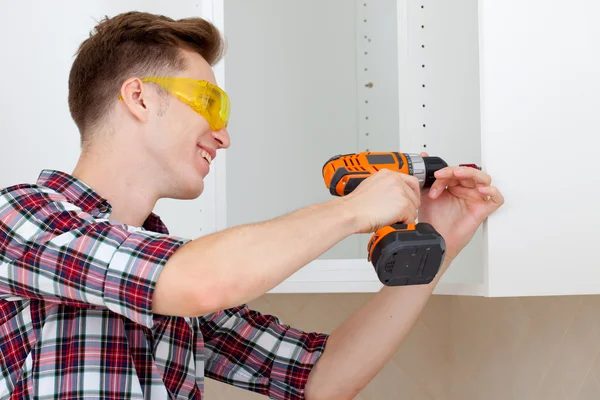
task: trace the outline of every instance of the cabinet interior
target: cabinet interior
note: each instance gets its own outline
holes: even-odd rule
[[[451,165],[462,163],[482,163],[480,139],[477,0],[378,1],[318,0],[289,1],[265,0],[259,1],[229,0],[224,3],[224,31],[227,42],[227,53],[224,63],[224,86],[232,100],[232,112],[229,130],[231,141],[226,160],[227,225],[231,226],[270,219],[308,205],[332,198],[324,184],[321,171],[323,164],[333,155],[363,151],[400,151],[410,153],[426,152],[443,158]],[[483,283],[483,238],[481,229],[444,278],[446,282]],[[321,259],[361,259],[366,257],[366,245],[371,235],[354,235],[344,240],[322,255]]]

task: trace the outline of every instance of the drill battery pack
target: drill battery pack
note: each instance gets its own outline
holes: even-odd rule
[[[432,282],[443,262],[446,250],[445,242],[442,236],[429,223],[418,223],[416,224],[394,224],[382,228],[374,234],[368,244],[369,260],[372,264],[380,281],[386,286],[397,286],[427,284]]]

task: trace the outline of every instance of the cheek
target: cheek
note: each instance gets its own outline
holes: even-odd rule
[[[182,148],[190,147],[190,144],[195,144],[195,140],[194,127],[189,123],[189,119],[184,118],[176,113],[172,113],[167,116],[165,115],[159,123],[157,133],[156,139],[165,149],[181,151]]]
[[[212,132],[208,123],[203,117],[194,112],[191,108],[186,105],[172,103],[163,116],[156,117],[157,133],[154,138],[163,150],[169,153],[169,157],[174,158],[175,162],[179,161],[187,163],[200,152],[197,146],[197,142],[213,145],[210,140]]]

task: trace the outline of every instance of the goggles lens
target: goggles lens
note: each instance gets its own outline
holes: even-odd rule
[[[191,107],[199,114],[206,118],[212,129],[216,131],[220,130],[227,126],[230,114],[230,104],[228,96],[221,88],[206,81],[194,80],[195,79],[176,77],[146,77],[141,80],[145,82],[152,82],[158,84],[171,94],[177,97]]]

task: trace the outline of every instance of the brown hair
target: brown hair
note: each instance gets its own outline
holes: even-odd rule
[[[107,17],[98,24],[79,48],[69,76],[69,106],[72,117],[80,132],[83,148],[90,139],[88,132],[97,127],[104,119],[112,102],[117,101],[121,85],[128,77],[182,71],[187,67],[181,49],[196,51],[212,66],[220,60],[224,52],[224,43],[218,29],[211,23],[201,18],[189,18],[174,20],[165,16],[141,12],[127,12],[111,18]]]

